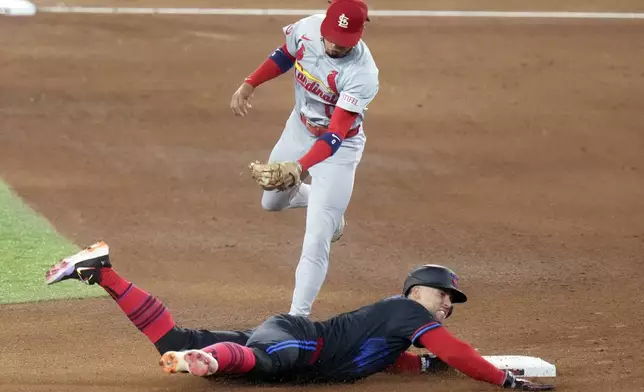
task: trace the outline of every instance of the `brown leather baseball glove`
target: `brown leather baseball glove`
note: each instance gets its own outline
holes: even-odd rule
[[[278,162],[268,164],[257,161],[249,165],[252,177],[263,190],[276,190],[283,191],[300,185],[302,170],[301,165],[297,162]]]

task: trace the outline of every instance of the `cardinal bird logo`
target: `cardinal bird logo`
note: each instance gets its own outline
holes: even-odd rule
[[[337,71],[331,71],[328,76],[327,79],[327,83],[330,89],[337,95],[338,91],[337,87],[336,80],[338,73]]]
[[[303,45],[297,50],[296,55],[296,59],[299,61],[301,61],[303,58],[306,50],[304,45]]]

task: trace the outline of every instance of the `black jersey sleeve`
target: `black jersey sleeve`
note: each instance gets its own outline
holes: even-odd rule
[[[421,347],[419,340],[420,336],[429,331],[442,326],[427,309],[415,301],[400,296],[391,298],[386,301],[387,312],[390,316],[388,324],[388,330],[389,334],[409,340],[411,344],[417,347]]]

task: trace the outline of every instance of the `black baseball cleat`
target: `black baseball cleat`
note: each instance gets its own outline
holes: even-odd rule
[[[50,285],[68,279],[76,279],[89,285],[97,284],[100,280],[100,269],[103,267],[111,267],[109,256],[109,247],[105,242],[100,241],[80,251],[74,255],[61,259],[58,263],[52,266],[46,273],[46,282]]]

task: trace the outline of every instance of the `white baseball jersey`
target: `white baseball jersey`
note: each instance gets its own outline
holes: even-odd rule
[[[311,122],[320,126],[328,126],[335,106],[359,114],[352,128],[360,124],[364,118],[364,113],[368,105],[375,97],[379,88],[378,69],[367,46],[362,40],[343,58],[331,58],[326,53],[320,30],[324,15],[313,15],[283,28],[286,38],[286,46],[290,54],[296,58],[294,75],[295,79],[295,110],[303,115]]]

